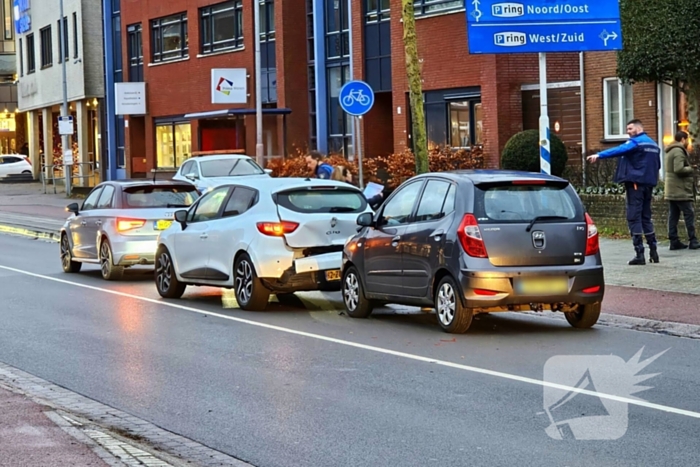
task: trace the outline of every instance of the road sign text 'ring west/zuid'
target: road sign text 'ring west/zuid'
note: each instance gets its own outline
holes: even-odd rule
[[[470,54],[509,54],[538,53],[540,68],[540,160],[541,172],[551,174],[549,118],[547,108],[546,53],[554,53],[622,50],[622,38],[619,8],[619,0],[534,0],[519,2],[505,2],[494,0],[466,0],[468,44]]]

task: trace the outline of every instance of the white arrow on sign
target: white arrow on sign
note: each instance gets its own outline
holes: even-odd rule
[[[604,41],[604,44],[607,48],[608,42],[608,40],[612,39],[613,40],[617,39],[618,35],[613,31],[612,33],[608,33],[605,29],[600,35],[599,37]]]
[[[475,6],[474,11],[472,15],[476,20],[476,22],[479,22],[480,17],[482,16],[482,12],[479,9],[480,4],[480,0],[473,0],[471,4]]]

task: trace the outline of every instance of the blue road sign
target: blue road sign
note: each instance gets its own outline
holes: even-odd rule
[[[469,24],[469,53],[474,54],[544,53],[621,50],[622,46],[621,24],[618,20],[584,23],[548,24],[533,23],[512,23],[488,25]]]
[[[467,16],[468,22],[483,23],[519,21],[533,22],[552,21],[560,22],[565,21],[571,21],[576,22],[581,21],[619,18],[619,2],[615,0],[591,0],[587,1],[567,0],[532,0],[512,1],[490,0],[467,0]]]
[[[339,99],[341,107],[345,112],[353,116],[361,116],[367,113],[372,107],[374,103],[374,94],[372,88],[364,81],[357,80],[346,83],[341,89],[339,95]]]
[[[613,51],[622,49],[622,36],[618,0],[599,1],[595,0],[526,0],[505,2],[496,0],[466,0],[467,10],[469,53],[474,54],[549,53],[564,52]]]

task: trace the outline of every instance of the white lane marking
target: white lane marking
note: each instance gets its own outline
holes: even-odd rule
[[[128,298],[135,300],[182,310],[267,329],[347,346],[426,363],[430,363],[450,368],[476,373],[538,386],[545,387],[592,396],[669,413],[700,419],[700,413],[688,410],[652,403],[638,399],[613,395],[511,374],[492,370],[439,360],[418,355],[367,345],[335,338],[282,327],[231,316],[224,315],[191,307],[149,298],[122,292],[56,278],[14,268],[0,265],[0,269],[50,281]]]

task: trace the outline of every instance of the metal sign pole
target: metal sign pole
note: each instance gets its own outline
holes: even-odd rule
[[[356,124],[357,132],[357,147],[355,152],[358,154],[359,179],[359,185],[361,189],[364,189],[363,172],[363,161],[362,148],[361,125],[361,115],[354,118]]]
[[[70,140],[69,136],[64,134],[62,137],[62,158],[64,162],[64,168],[66,195],[67,197],[71,196],[72,172],[73,157],[72,156],[72,147],[70,147]],[[67,81],[66,74],[66,64],[68,60],[68,56],[64,56],[62,62],[62,75],[63,97],[63,103],[61,113],[63,117],[68,117]],[[59,47],[60,55],[65,55],[65,34],[67,33],[64,21],[64,1],[60,0],[60,17],[59,22],[61,34],[60,35]],[[67,155],[71,156],[67,160]],[[68,165],[66,162],[70,162]]]
[[[254,38],[255,60],[255,85],[256,107],[256,162],[262,167],[264,167],[263,136],[262,101],[261,65],[260,24],[260,5],[258,0],[253,1],[254,15]]]
[[[551,174],[551,161],[550,138],[550,125],[548,113],[547,78],[546,53],[539,53],[539,68],[540,90],[540,117],[539,121],[540,143],[540,163],[541,173]]]

